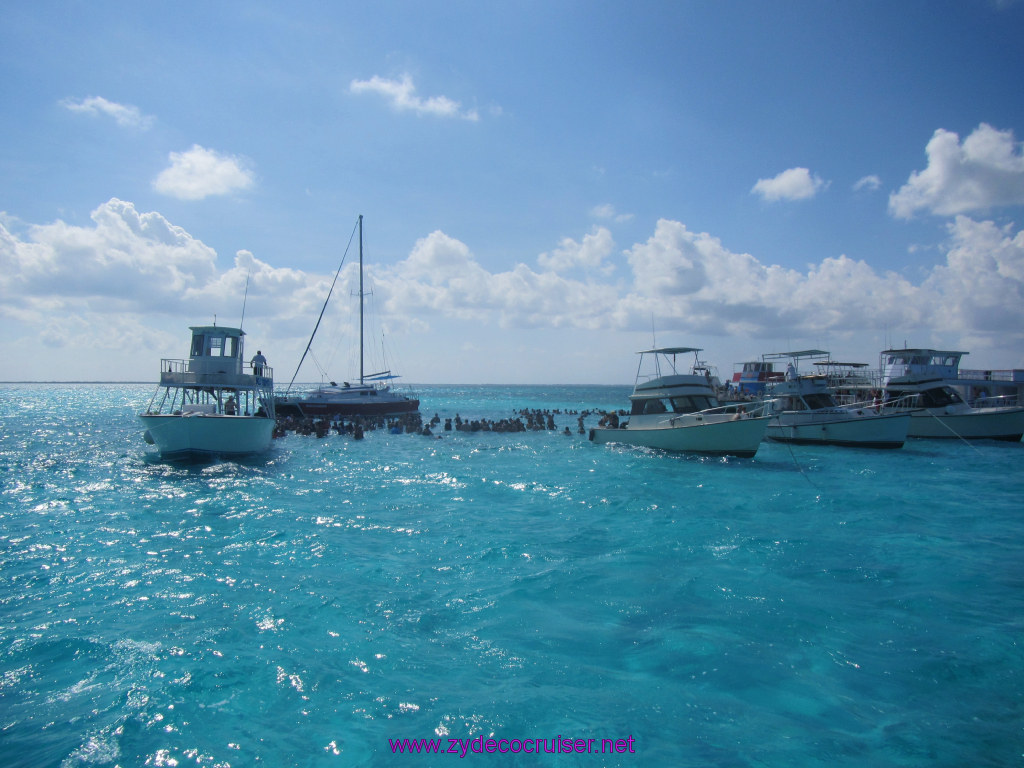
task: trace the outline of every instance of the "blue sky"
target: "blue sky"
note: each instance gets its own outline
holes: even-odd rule
[[[1024,3],[994,0],[874,2],[477,2],[275,3],[249,1],[204,3],[35,2],[10,5],[0,34],[0,74],[6,87],[0,119],[0,312],[6,379],[154,380],[158,358],[185,355],[188,324],[238,324],[248,278],[245,324],[249,346],[266,352],[279,380],[291,378],[359,214],[363,214],[374,340],[384,337],[389,364],[414,383],[631,383],[636,351],[653,343],[699,346],[723,374],[763,353],[818,346],[846,360],[874,363],[881,348],[904,344],[968,350],[967,367],[1024,367],[1024,236],[1020,229],[1024,200]],[[352,255],[330,319],[299,379],[351,378],[354,371]]]

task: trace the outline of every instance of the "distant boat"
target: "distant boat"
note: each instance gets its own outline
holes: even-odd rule
[[[987,407],[976,407],[966,402],[955,387],[967,384],[984,383],[962,379],[959,370],[960,361],[965,352],[924,349],[890,349],[882,352],[882,382],[887,410],[910,409],[911,420],[908,434],[912,437],[937,438],[986,439],[1018,442],[1024,433],[1024,407],[1013,398],[1006,400],[990,398],[985,401]]]
[[[826,380],[827,374],[800,375],[801,361],[816,361],[815,365],[828,367],[828,353],[820,350],[805,350],[796,352],[763,355],[765,361],[791,360],[791,367],[784,380],[770,385],[764,397],[770,406],[766,412],[770,419],[765,432],[766,439],[777,442],[891,449],[898,449],[904,445],[911,419],[909,412],[890,412],[880,409],[871,400],[840,406]]]
[[[670,451],[714,455],[728,455],[747,458],[754,456],[763,438],[768,419],[744,412],[749,404],[737,402],[724,407],[719,404],[709,371],[700,365],[697,354],[703,350],[687,347],[667,347],[642,351],[634,390],[630,397],[631,409],[628,423],[615,428],[596,428],[590,431],[590,439],[596,444],[619,443]],[[676,355],[693,353],[699,373],[680,374],[677,370]],[[649,368],[645,373],[645,358]]]
[[[363,416],[384,416],[418,412],[420,401],[392,390],[389,382],[399,377],[387,370],[369,374],[364,373],[364,315],[362,214],[358,218],[359,250],[359,374],[358,383],[330,381],[326,384],[322,383],[313,390],[290,395],[291,384],[285,394],[274,397],[277,411],[281,416],[324,416],[328,417]],[[333,282],[306,349],[292,379],[293,383],[311,346],[333,290]],[[344,262],[344,257],[334,277],[336,283]]]
[[[740,363],[741,369],[734,372],[732,380],[733,389],[741,396],[745,395],[758,397],[762,396],[769,385],[775,382],[782,381],[784,377],[782,371],[775,371],[773,363],[761,360]]]
[[[146,411],[138,415],[145,428],[144,439],[157,447],[162,458],[192,460],[244,456],[265,452],[271,445],[275,423],[273,396],[273,372],[265,363],[244,363],[243,344],[244,332],[240,328],[214,326],[191,326],[192,340],[189,359],[162,359],[158,387]]]

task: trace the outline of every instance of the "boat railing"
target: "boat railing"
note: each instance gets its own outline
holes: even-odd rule
[[[216,372],[201,372],[190,370],[190,360],[164,358],[160,364],[160,386],[191,387],[214,386],[223,388],[238,387],[271,386],[273,379],[273,369],[266,364],[255,366],[251,363],[242,363],[242,373]]]
[[[990,381],[1012,383],[1019,383],[1024,382],[1024,370],[1017,369],[997,370],[965,369],[961,369],[957,378],[961,380]]]
[[[1007,407],[1016,407],[1019,403],[1019,398],[1015,395],[1008,395],[994,396],[988,395],[980,396],[972,400],[967,403],[974,408],[981,409]]]
[[[687,413],[666,413],[664,422],[674,426],[678,421],[685,419],[701,420],[706,416],[727,416],[734,420],[746,418],[759,418],[767,415],[767,404],[771,401],[756,400],[752,401],[737,401],[711,408]]]
[[[867,410],[880,411],[884,404],[883,399],[879,396],[874,396],[869,399],[856,399],[852,393],[841,396],[837,394],[834,396],[837,403],[842,410],[852,411],[861,410]]]
[[[884,412],[893,413],[907,413],[920,410],[924,407],[919,403],[919,397],[918,393],[910,393],[891,400],[885,401],[882,406]]]

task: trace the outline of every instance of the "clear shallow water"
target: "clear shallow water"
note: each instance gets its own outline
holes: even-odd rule
[[[364,766],[447,763],[573,766],[1003,766],[1024,761],[1024,564],[1023,445],[914,441],[898,452],[763,445],[754,460],[704,459],[588,444],[572,416],[556,416],[557,433],[402,435],[369,432],[365,440],[287,436],[263,459],[187,467],[155,461],[134,418],[153,392],[149,385],[0,385],[0,751],[6,766]],[[430,387],[420,389],[423,415],[501,418],[520,408],[621,407],[628,387]],[[388,739],[475,739],[634,739],[634,754],[393,755]]]

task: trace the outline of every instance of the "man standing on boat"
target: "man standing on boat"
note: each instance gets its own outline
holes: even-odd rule
[[[258,350],[251,361],[253,372],[255,376],[262,376],[264,366],[268,363],[264,355],[263,357],[261,350]]]

